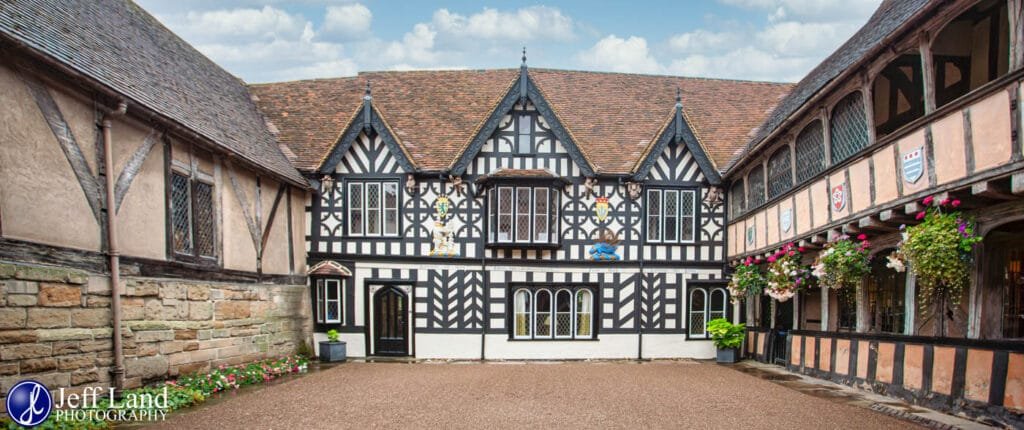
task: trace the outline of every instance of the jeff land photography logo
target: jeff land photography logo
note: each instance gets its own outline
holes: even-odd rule
[[[49,417],[53,403],[51,395],[47,388],[38,382],[31,380],[23,380],[11,388],[6,399],[6,408],[11,419],[20,426],[32,427],[40,424]]]

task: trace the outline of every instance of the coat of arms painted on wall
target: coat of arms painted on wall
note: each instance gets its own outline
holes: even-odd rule
[[[432,235],[433,248],[429,253],[430,256],[452,257],[459,255],[458,248],[454,241],[454,233],[448,224],[447,220],[450,208],[450,200],[448,196],[442,195],[435,200],[434,206],[435,210]]]
[[[793,213],[792,208],[788,208],[781,211],[779,216],[780,220],[779,219],[781,228],[783,233],[788,233],[792,227]]]
[[[833,187],[830,194],[831,196],[830,201],[831,199],[832,209],[835,211],[842,211],[846,207],[847,195],[846,185],[845,182],[837,185]]]
[[[608,197],[601,196],[596,198],[595,208],[595,212],[596,218],[599,223],[604,222],[607,218],[610,212],[609,201]]]
[[[904,180],[909,183],[915,183],[922,177],[924,169],[923,152],[923,148],[919,146],[911,150],[902,154],[902,171]]]

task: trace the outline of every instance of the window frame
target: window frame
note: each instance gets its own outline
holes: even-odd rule
[[[318,277],[311,279],[311,283],[314,289],[315,307],[314,315],[316,323],[321,324],[329,324],[344,325],[346,322],[344,284],[342,278],[330,277]],[[327,318],[327,305],[333,301],[338,304],[338,317],[334,319]],[[329,281],[334,283],[338,298],[334,300],[329,299],[328,288],[330,288]]]
[[[685,318],[685,325],[684,329],[687,340],[711,340],[711,337],[707,330],[707,326],[711,318],[712,312],[721,312],[722,316],[732,322],[733,311],[726,285],[719,283],[696,284],[692,283],[686,287]],[[693,294],[699,290],[704,296],[704,305],[699,312],[703,315],[703,333],[694,333],[691,322],[694,311],[692,307],[692,302]],[[723,298],[723,303],[720,311],[716,311],[712,309],[712,299],[715,293],[721,294]]]
[[[696,196],[700,188],[688,187],[650,187],[646,189],[644,205],[644,231],[643,235],[645,243],[652,244],[694,244],[698,242],[699,235],[697,221],[700,217],[700,206]],[[666,212],[665,197],[666,193],[676,194],[676,208],[675,213],[671,218],[676,219],[675,240],[669,240],[665,238],[665,220],[670,217]],[[649,198],[653,195],[658,195],[659,203],[658,214],[652,215],[650,210],[651,206]],[[684,196],[688,196],[692,201],[692,214],[684,215]],[[650,225],[653,218],[657,218],[659,236],[652,239]],[[688,218],[691,235],[689,239],[684,238],[684,225]]]
[[[212,176],[199,171],[193,166],[187,167],[177,160],[173,160],[168,163],[166,171],[166,215],[165,224],[167,240],[166,248],[169,259],[175,261],[193,263],[205,266],[218,266],[221,252],[218,239],[218,212],[220,205],[217,204],[218,194],[215,180]],[[174,241],[175,228],[173,218],[175,209],[174,202],[174,187],[173,180],[174,176],[184,177],[187,206],[189,243],[191,252],[179,251]],[[210,186],[210,235],[212,242],[212,255],[202,254],[196,241],[200,227],[197,221],[197,202],[196,189],[198,185]]]
[[[599,320],[598,312],[600,301],[598,293],[599,287],[595,285],[569,284],[512,284],[507,287],[506,312],[508,339],[514,341],[597,341],[599,324],[594,323]],[[558,335],[558,315],[567,313],[558,311],[558,296],[562,293],[567,293],[569,300],[569,335]],[[580,313],[578,301],[585,291],[590,301],[586,314],[589,316],[587,328],[590,335],[580,335],[579,317]],[[523,314],[517,306],[517,300],[520,296],[528,299],[525,305],[527,317],[526,326],[528,330],[526,334],[520,334],[519,314]],[[550,322],[547,335],[538,336],[538,313],[546,315]],[[537,308],[538,298],[541,294],[547,294],[550,298],[546,312]]]
[[[402,210],[403,190],[397,178],[353,178],[344,180],[343,195],[345,220],[344,225],[345,238],[399,238],[403,229],[402,224]],[[375,207],[377,214],[377,233],[369,233],[370,224],[368,215],[371,209],[368,203],[368,191],[370,185],[376,185],[378,192],[378,203]],[[386,207],[385,190],[390,187],[394,187],[396,194],[395,208],[390,209]],[[386,224],[386,214],[389,210],[393,210],[395,215],[395,232],[390,234],[385,232]],[[353,232],[352,217],[352,212],[358,212],[361,216],[360,232]],[[352,189],[360,189],[360,208],[354,208],[351,203]]]
[[[486,191],[492,195],[485,199],[486,204],[487,232],[484,236],[487,238],[486,247],[493,247],[559,248],[561,241],[561,226],[558,209],[560,202],[560,190],[554,186],[520,181],[519,183],[500,183]],[[538,217],[546,218],[547,232],[547,240],[538,240],[536,234]],[[520,217],[526,217],[526,228],[525,239],[520,239],[519,223]],[[509,220],[508,237],[503,237],[501,229],[502,221],[507,216]],[[528,198],[528,214],[520,211],[520,196]],[[543,214],[539,210],[538,197],[540,193],[545,195]],[[503,204],[502,193],[509,193],[508,208]]]

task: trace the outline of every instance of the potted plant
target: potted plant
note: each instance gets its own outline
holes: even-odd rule
[[[717,349],[716,361],[719,363],[736,363],[739,358],[739,349],[743,342],[745,335],[745,327],[741,324],[733,324],[724,318],[717,318],[708,322],[707,331],[711,334],[712,340]]]
[[[324,362],[337,362],[346,360],[346,342],[340,341],[338,330],[332,329],[327,332],[327,341],[323,341],[319,342],[319,352],[320,360]]]

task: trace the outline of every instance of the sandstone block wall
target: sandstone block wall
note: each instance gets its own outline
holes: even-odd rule
[[[122,277],[122,325],[127,387],[133,387],[224,364],[231,365],[294,353],[300,343],[310,341],[312,320],[308,289],[303,285],[246,284],[135,277]],[[0,392],[5,394],[12,385],[23,379],[35,379],[51,387],[110,386],[113,361],[112,342],[111,293],[107,276],[71,269],[0,262]]]

